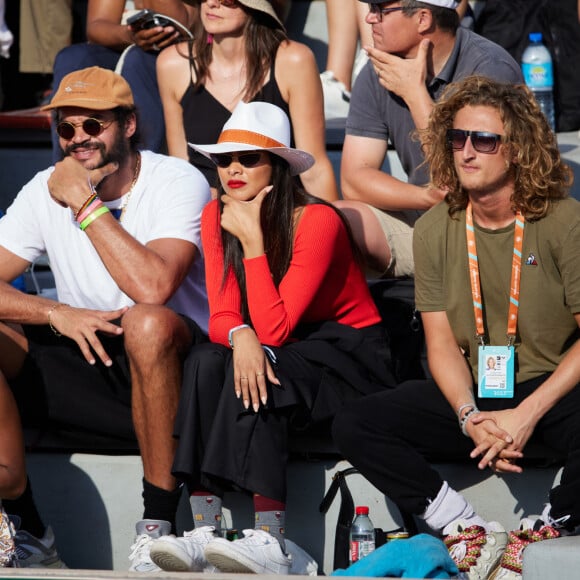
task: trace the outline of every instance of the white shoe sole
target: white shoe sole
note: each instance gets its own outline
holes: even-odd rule
[[[191,558],[181,550],[172,544],[165,544],[157,542],[150,550],[150,556],[153,562],[164,571],[185,572],[203,572],[205,565],[195,566],[191,567]]]
[[[244,555],[240,553],[232,551],[229,547],[224,545],[220,542],[213,542],[205,547],[205,555],[208,562],[216,567],[221,573],[241,573],[264,574],[283,574],[287,575],[289,572],[289,566],[284,570],[278,572],[266,569]]]

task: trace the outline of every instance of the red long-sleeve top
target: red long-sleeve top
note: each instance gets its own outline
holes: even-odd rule
[[[289,267],[278,288],[273,282],[266,255],[243,260],[246,278],[248,305],[252,326],[262,344],[278,346],[292,340],[293,333],[298,324],[326,321],[334,321],[357,328],[369,326],[380,322],[380,316],[372,298],[362,271],[354,259],[347,232],[341,219],[333,209],[320,203],[305,207],[296,230],[292,257]],[[206,282],[210,309],[209,336],[211,341],[228,346],[228,334],[230,329],[243,323],[241,312],[241,293],[232,269],[229,273],[222,288],[223,253],[218,202],[214,200],[205,207],[202,218],[202,242],[205,256]]]

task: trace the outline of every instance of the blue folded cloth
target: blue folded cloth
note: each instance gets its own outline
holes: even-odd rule
[[[396,540],[388,542],[370,554],[345,569],[337,569],[331,575],[336,576],[383,577],[416,578],[450,578],[458,574],[457,566],[450,556],[444,542],[428,534],[419,534],[407,539]]]

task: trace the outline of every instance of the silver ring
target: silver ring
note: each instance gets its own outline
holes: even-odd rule
[[[152,49],[156,51],[159,51],[160,50],[159,46],[155,43],[152,45]]]

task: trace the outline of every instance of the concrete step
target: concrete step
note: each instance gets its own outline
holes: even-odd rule
[[[120,572],[127,570],[129,549],[134,539],[134,524],[142,515],[141,485],[142,465],[137,455],[106,455],[75,453],[30,453],[27,459],[33,489],[42,517],[54,528],[60,553],[69,567],[77,569],[113,570]],[[301,546],[317,560],[321,571],[329,575],[333,569],[334,540],[340,500],[338,496],[325,516],[319,512],[319,505],[330,485],[335,472],[350,467],[347,462],[333,458],[309,459],[305,457],[295,457],[290,461],[288,473],[288,495],[287,536]],[[543,467],[530,465],[523,476],[486,477],[475,466],[463,464],[438,464],[439,471],[456,489],[461,489],[477,511],[490,520],[497,520],[508,529],[516,529],[522,516],[541,512],[548,490],[559,480],[560,470],[559,466]],[[368,505],[374,525],[388,531],[397,528],[403,523],[396,507],[358,473],[347,478],[356,505]],[[251,497],[233,493],[226,495],[224,503],[224,525],[240,530],[254,526]],[[183,531],[193,527],[187,498],[183,496],[178,515],[178,530]]]

